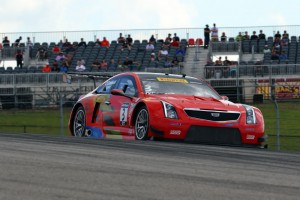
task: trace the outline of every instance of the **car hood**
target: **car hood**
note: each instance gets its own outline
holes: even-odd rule
[[[184,109],[185,108],[189,108],[207,110],[229,111],[241,111],[242,107],[242,105],[233,103],[231,101],[225,100],[220,100],[213,98],[204,97],[198,96],[175,95],[163,95],[165,96],[158,95],[154,95],[156,96],[152,96],[152,98],[163,101],[167,102],[178,108]]]

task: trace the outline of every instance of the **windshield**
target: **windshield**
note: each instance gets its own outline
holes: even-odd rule
[[[204,82],[202,82],[196,79],[175,78],[163,77],[155,77],[157,78],[152,78],[142,79],[142,83],[144,91],[147,94],[179,94],[197,96],[205,97],[209,97],[217,99],[221,99],[221,97],[211,88]]]

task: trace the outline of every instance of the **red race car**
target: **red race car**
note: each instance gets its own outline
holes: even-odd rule
[[[74,136],[81,137],[104,138],[117,138],[129,140],[166,139],[175,139],[195,143],[199,143],[233,145],[251,145],[262,147],[266,142],[266,136],[264,133],[264,121],[262,113],[258,108],[242,104],[236,104],[229,101],[227,97],[222,97],[206,82],[193,77],[182,75],[140,72],[129,72],[119,74],[110,78],[91,92],[81,97],[74,106],[70,115],[69,126],[70,133]]]

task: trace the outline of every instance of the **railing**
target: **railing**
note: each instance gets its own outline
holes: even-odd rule
[[[281,64],[266,64],[260,65],[262,64],[256,65],[242,65],[220,66],[205,66],[205,77],[206,79],[235,78],[249,78],[258,77],[256,78],[265,77],[277,77],[288,76],[293,77],[293,75],[297,76],[297,74],[299,78],[300,70],[300,64],[288,64],[285,63]]]
[[[131,29],[109,30],[98,30],[76,31],[67,31],[45,32],[6,32],[0,33],[0,34],[3,39],[6,35],[11,42],[20,37],[21,35],[24,39],[20,42],[26,42],[24,38],[30,37],[34,43],[37,42],[54,42],[56,43],[62,40],[68,39],[70,42],[75,41],[80,41],[80,38],[84,38],[86,42],[87,41],[95,41],[98,37],[101,41],[104,36],[110,41],[116,40],[121,32],[126,37],[129,33],[133,39],[142,40],[148,40],[152,34],[157,39],[165,39],[169,33],[176,33],[181,38],[187,39],[192,38],[204,38],[204,28],[171,28],[169,29]],[[296,36],[300,35],[300,25],[286,25],[284,26],[256,26],[234,27],[218,27],[220,33],[225,32],[228,37],[234,37],[235,39],[239,32],[245,33],[243,32],[248,31],[249,35],[251,35],[253,31],[259,32],[259,30],[263,30],[267,37],[270,36],[274,36],[278,30],[281,34],[285,29],[289,34],[290,36],[294,35]]]

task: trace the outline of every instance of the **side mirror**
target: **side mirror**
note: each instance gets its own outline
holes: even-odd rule
[[[228,101],[230,99],[226,96],[221,96],[222,99]]]
[[[132,97],[127,95],[128,94],[125,94],[123,90],[117,89],[113,89],[111,92],[112,95],[122,96],[132,99]]]
[[[124,94],[123,90],[117,89],[113,89],[111,92],[112,95],[125,96],[125,92]]]

